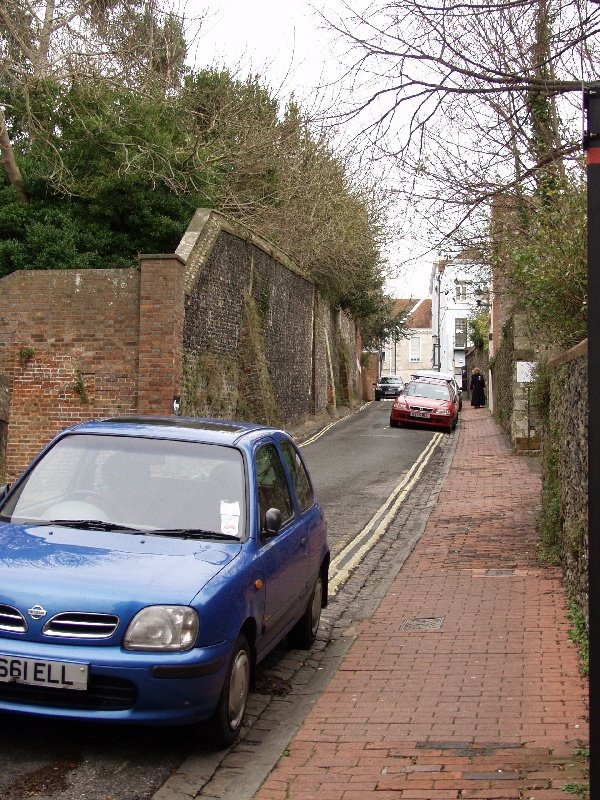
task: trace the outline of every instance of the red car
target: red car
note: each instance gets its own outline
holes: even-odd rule
[[[393,403],[390,415],[390,427],[397,427],[404,424],[419,424],[443,429],[449,432],[455,429],[458,419],[458,399],[452,387],[444,381],[424,379],[410,381],[404,386],[404,390]]]

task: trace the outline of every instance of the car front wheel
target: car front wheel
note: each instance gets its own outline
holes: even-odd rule
[[[399,422],[395,420],[390,419],[390,427],[394,428],[398,428],[399,426]]]
[[[293,647],[306,650],[310,648],[314,642],[319,628],[321,612],[323,601],[323,582],[321,574],[319,574],[309,601],[302,616],[291,631],[288,638]]]
[[[241,728],[250,689],[252,665],[249,645],[245,635],[240,633],[236,640],[233,648],[229,667],[217,708],[209,723],[209,731],[213,744],[218,747],[229,747],[237,738]]]

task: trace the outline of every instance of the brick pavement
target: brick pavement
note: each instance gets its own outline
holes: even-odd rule
[[[567,636],[570,628],[560,570],[539,564],[536,551],[535,521],[541,489],[536,460],[513,454],[508,441],[486,410],[465,405],[457,434],[459,438],[452,467],[421,538],[371,618],[355,626],[356,638],[333,680],[317,702],[282,758],[255,796],[255,800],[441,800],[463,798],[494,800],[565,800],[576,787],[586,783],[586,759],[577,751],[587,746],[587,684],[579,675],[577,652]]]

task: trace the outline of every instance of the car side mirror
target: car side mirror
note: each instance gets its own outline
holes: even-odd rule
[[[0,485],[0,501],[4,499],[8,493],[10,488],[11,484],[2,484],[4,485]]]
[[[272,507],[267,510],[265,516],[265,526],[264,535],[269,538],[277,535],[282,525],[282,517],[281,512],[279,509]]]

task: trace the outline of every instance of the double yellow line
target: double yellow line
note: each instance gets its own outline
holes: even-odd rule
[[[431,457],[437,445],[443,439],[443,434],[438,432],[433,437],[408,472],[382,505],[375,513],[367,525],[331,562],[329,572],[329,595],[334,596],[349,578],[352,572],[361,561],[366,553],[384,534],[388,529],[401,504],[419,479]]]
[[[343,417],[330,423],[323,428],[318,432],[308,439],[298,445],[301,448],[306,446],[312,443],[317,440],[329,430],[334,426],[340,422],[348,418],[349,417]],[[356,413],[357,413],[365,409],[370,403],[365,403],[358,409]]]

